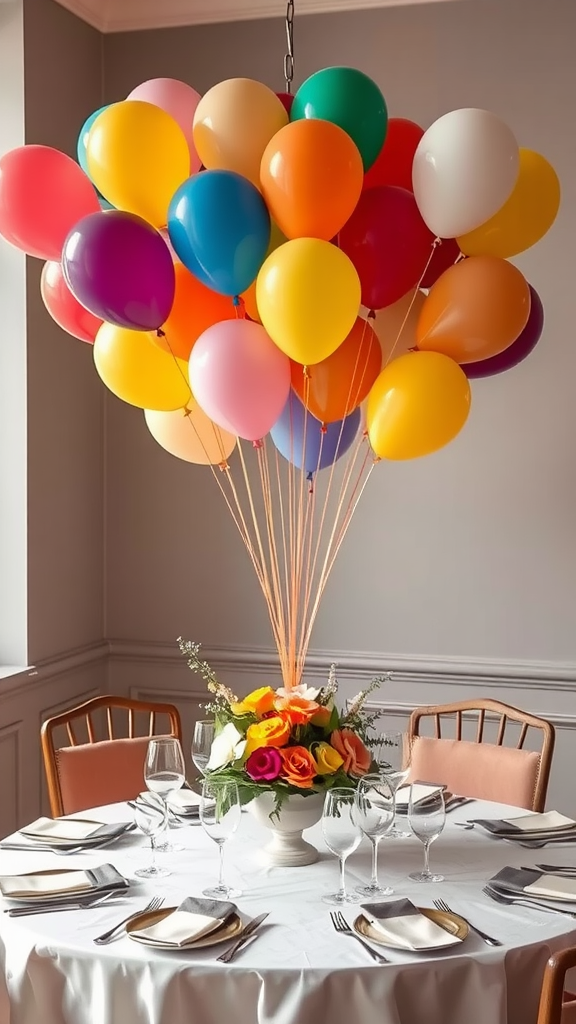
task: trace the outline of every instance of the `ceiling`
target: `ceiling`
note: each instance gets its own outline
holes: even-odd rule
[[[55,0],[67,9],[102,32],[107,33],[255,19],[278,16],[283,17],[286,12],[286,0]],[[414,0],[300,0],[296,0],[297,15],[405,5],[416,2]],[[420,3],[442,2],[442,0],[416,0]]]

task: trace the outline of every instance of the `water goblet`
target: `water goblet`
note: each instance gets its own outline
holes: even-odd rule
[[[412,832],[424,843],[424,871],[412,873],[408,876],[415,881],[426,882],[439,882],[444,880],[444,876],[430,872],[429,865],[429,848],[431,844],[441,833],[445,824],[446,814],[443,790],[434,790],[426,797],[413,800],[414,786],[411,786],[408,819]]]
[[[410,832],[397,828],[396,823],[397,816],[396,795],[398,790],[408,778],[410,772],[409,755],[409,747],[405,733],[400,732],[386,732],[379,735],[374,746],[374,758],[378,765],[379,771],[388,774],[389,783],[393,793],[394,817],[392,825],[387,834],[387,838],[409,838]]]
[[[389,776],[385,773],[365,775],[361,780],[355,795],[357,818],[361,831],[372,843],[372,873],[370,883],[356,889],[361,895],[372,899],[384,897],[393,893],[391,886],[381,886],[378,879],[378,847],[381,840],[391,829],[394,819],[394,792],[390,784]]]
[[[334,787],[326,793],[322,819],[322,830],[325,842],[329,850],[339,858],[341,884],[339,891],[321,896],[324,902],[337,905],[360,902],[361,896],[347,892],[345,881],[345,864],[348,857],[360,844],[362,834],[358,822],[354,789],[340,787]]]
[[[193,735],[191,752],[193,762],[202,777],[205,775],[205,770],[209,760],[212,744],[215,734],[215,724],[213,720],[200,720],[195,722]]]
[[[185,766],[183,754],[180,742],[176,737],[166,736],[150,738],[145,762],[144,777],[148,790],[159,795],[165,804],[168,817],[169,813],[167,799],[170,793],[181,788],[185,780]],[[177,852],[185,849],[180,845],[174,845],[168,841],[157,848],[163,852]]]
[[[146,795],[146,800],[138,800],[133,804],[135,825],[150,839],[152,855],[150,866],[136,869],[134,874],[140,877],[149,878],[166,877],[172,873],[166,868],[158,866],[156,862],[156,838],[167,828],[168,816],[168,811],[165,803],[159,795],[152,793]]]
[[[200,806],[200,821],[205,831],[218,846],[219,852],[219,877],[217,885],[203,890],[203,895],[217,899],[228,899],[240,896],[241,892],[228,886],[224,880],[224,844],[235,832],[240,821],[241,809],[238,788],[235,782],[204,778]]]

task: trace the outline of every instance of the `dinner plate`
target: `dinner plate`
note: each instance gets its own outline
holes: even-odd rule
[[[188,943],[178,946],[172,943],[160,943],[132,933],[143,928],[149,927],[157,923],[178,909],[177,907],[170,907],[151,912],[145,912],[132,919],[126,926],[126,931],[130,938],[147,946],[171,951],[190,950],[212,946],[238,937],[244,931],[244,926],[239,916],[234,914],[220,927],[212,932]]]
[[[405,952],[424,953],[449,948],[466,938],[469,932],[469,927],[466,921],[458,915],[430,908],[424,908],[418,907],[419,912],[447,932],[453,937],[453,942],[448,945],[444,944],[440,946],[433,945],[414,950],[410,950],[405,947],[384,938],[381,932],[377,929],[361,914],[354,922],[352,927],[361,937],[388,948],[401,950]]]

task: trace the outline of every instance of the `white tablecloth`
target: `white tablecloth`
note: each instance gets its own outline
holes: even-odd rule
[[[322,851],[319,863],[301,868],[265,868],[258,854],[268,835],[246,812],[238,831],[226,848],[226,879],[244,892],[237,905],[249,918],[267,910],[270,914],[257,939],[229,966],[215,962],[222,947],[195,952],[156,952],[124,936],[106,947],[93,945],[93,937],[159,893],[170,907],[216,880],[218,850],[199,825],[173,831],[173,838],[187,847],[184,852],[159,855],[173,874],[151,883],[136,879],[132,896],[110,907],[13,919],[0,913],[0,1006],[1,1024],[227,1024],[352,1024],[534,1024],[543,969],[550,952],[576,942],[576,919],[493,903],[481,894],[482,885],[499,867],[530,865],[540,860],[569,863],[575,859],[570,847],[550,847],[537,853],[491,839],[478,828],[468,832],[453,824],[470,816],[510,816],[511,808],[479,802],[449,814],[445,831],[431,849],[432,867],[445,873],[444,883],[417,884],[406,877],[423,863],[423,846],[416,838],[384,840],[380,847],[380,875],[401,895],[407,895],[419,906],[432,906],[433,897],[443,897],[451,907],[506,944],[493,949],[472,933],[458,948],[430,956],[382,950],[392,963],[384,967],[373,963],[358,942],[334,932],[322,893],[338,888],[337,860],[324,847],[319,825],[305,834]],[[143,837],[134,833],[99,853],[69,856],[1,851],[0,874],[58,866],[74,867],[110,862],[128,877],[150,856]],[[352,888],[369,877],[370,848],[366,840],[348,861],[347,881]],[[93,812],[101,820],[127,820],[131,812],[118,805]],[[344,910],[350,922],[358,911],[352,905]]]

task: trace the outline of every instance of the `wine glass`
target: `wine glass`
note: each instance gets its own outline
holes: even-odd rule
[[[167,817],[169,813],[167,801],[168,795],[173,791],[181,788],[185,780],[185,766],[183,754],[180,742],[176,737],[168,736],[152,737],[148,745],[144,773],[145,782],[149,791],[160,796],[166,807]],[[157,848],[164,852],[180,852],[184,847],[166,842]]]
[[[201,775],[204,776],[206,767],[210,757],[211,748],[215,733],[215,725],[214,721],[200,720],[195,723],[191,750],[193,762]]]
[[[379,771],[385,773],[388,777],[389,783],[393,793],[394,816],[392,825],[386,836],[390,838],[408,838],[410,833],[396,827],[397,812],[396,801],[396,795],[398,790],[408,777],[410,770],[408,755],[409,748],[406,735],[401,732],[386,732],[379,735],[374,747],[374,758],[378,765]]]
[[[152,878],[166,877],[172,873],[166,868],[158,866],[156,862],[156,838],[166,829],[168,821],[168,812],[166,804],[159,795],[152,793],[145,800],[138,800],[133,804],[135,824],[150,840],[152,855],[151,862],[148,867],[136,869],[134,874],[140,877]]]
[[[362,832],[372,843],[372,874],[370,883],[356,889],[362,896],[373,898],[383,897],[392,894],[393,890],[390,886],[380,886],[378,879],[378,847],[381,840],[391,829],[394,818],[394,792],[390,784],[389,776],[385,773],[374,773],[363,777],[356,792],[356,810],[358,823]]]
[[[224,844],[235,832],[240,821],[241,809],[238,788],[235,782],[212,779],[205,779],[202,786],[202,794],[200,804],[200,820],[205,832],[217,843],[219,850],[219,877],[217,885],[203,890],[203,895],[217,899],[228,899],[240,896],[241,892],[226,885],[224,881]]]
[[[408,876],[415,881],[428,882],[439,882],[444,880],[444,875],[431,873],[429,869],[429,848],[431,844],[441,833],[445,825],[446,815],[444,796],[443,790],[432,790],[428,796],[418,799],[413,799],[415,786],[411,786],[408,816],[409,823],[413,833],[424,843],[424,852],[425,858],[424,871],[412,873]],[[421,786],[418,790],[421,794]]]
[[[324,902],[333,904],[360,903],[360,896],[347,892],[345,882],[345,862],[349,855],[359,846],[362,835],[358,822],[354,789],[339,787],[334,787],[326,793],[322,819],[322,830],[325,842],[329,850],[339,858],[341,884],[338,892],[321,896]]]

